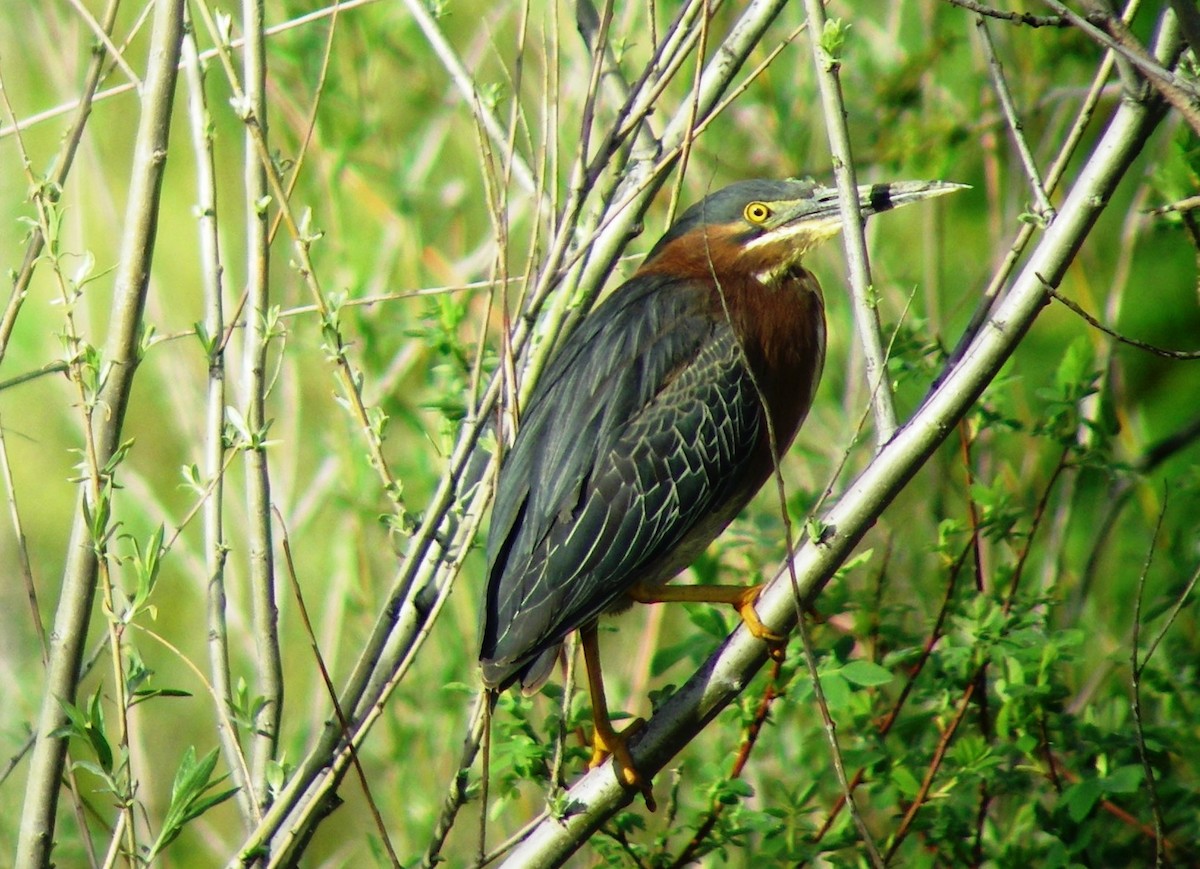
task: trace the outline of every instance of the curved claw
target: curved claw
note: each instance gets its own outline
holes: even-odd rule
[[[641,793],[649,810],[653,812],[657,809],[652,790],[652,783],[641,775],[634,762],[628,747],[628,738],[645,724],[645,720],[639,717],[619,733],[606,721],[602,724],[598,719],[593,737],[593,753],[588,765],[588,769],[595,769],[612,756],[618,780],[627,788],[635,789]]]
[[[773,631],[764,624],[759,617],[755,608],[755,603],[762,586],[757,585],[749,588],[733,604],[747,629],[752,635],[768,644],[768,654],[773,660],[780,661],[784,660],[786,647],[786,636]]]

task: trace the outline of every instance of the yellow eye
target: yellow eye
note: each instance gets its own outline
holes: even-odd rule
[[[748,204],[744,210],[744,216],[747,221],[754,224],[760,224],[766,221],[772,214],[771,210],[765,203],[755,201]]]

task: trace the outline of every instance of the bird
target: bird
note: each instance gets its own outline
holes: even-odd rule
[[[702,601],[734,605],[752,635],[777,646],[783,638],[762,623],[753,607],[760,586],[666,585],[689,566],[741,511],[773,473],[812,406],[825,362],[826,330],[824,295],[816,277],[802,265],[803,256],[842,228],[838,191],[809,179],[739,181],[712,193],[685,210],[660,238],[630,279],[606,296],[564,341],[532,389],[498,476],[486,547],[487,575],[481,610],[480,663],[483,683],[493,696],[515,684],[532,694],[548,679],[567,635],[579,630],[594,718],[591,768],[613,756],[621,782],[650,796],[649,784],[637,770],[627,744],[635,723],[619,734],[611,724],[600,666],[597,619],[637,602]],[[965,186],[941,181],[906,181],[859,186],[856,198],[863,217],[958,190]]]

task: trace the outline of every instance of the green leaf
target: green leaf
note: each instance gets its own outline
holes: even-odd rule
[[[651,663],[651,673],[656,676],[661,674],[677,663],[689,657],[697,645],[693,642],[684,642],[659,648],[653,655]],[[701,638],[707,644],[707,639]]]
[[[1065,805],[1069,816],[1074,822],[1078,823],[1088,816],[1102,795],[1103,787],[1100,779],[1086,779],[1068,788],[1062,795],[1062,801]]]
[[[1090,341],[1084,338],[1078,338],[1069,345],[1056,371],[1055,380],[1061,394],[1072,394],[1075,386],[1089,379],[1092,368],[1092,353]]]
[[[152,859],[176,838],[187,823],[200,816],[209,809],[227,800],[237,792],[238,788],[231,788],[213,793],[208,792],[227,777],[211,780],[217,761],[217,749],[213,749],[197,762],[194,747],[189,745],[182,758],[172,786],[171,803],[167,811],[160,834],[151,849],[148,859]]]
[[[872,687],[886,684],[892,681],[894,677],[890,671],[876,663],[864,660],[856,660],[848,663],[840,669],[841,675],[852,684],[862,687]]]
[[[731,629],[716,606],[708,604],[686,606],[687,614],[691,622],[707,634],[722,639],[729,635]]]
[[[821,675],[820,680],[821,687],[827,704],[830,710],[845,708],[850,702],[851,692],[849,684],[839,671]]]
[[[129,538],[134,551],[132,562],[135,570],[136,588],[133,598],[130,618],[145,607],[156,584],[159,575],[163,551],[164,527],[161,523],[147,541],[143,549],[134,538]]]
[[[104,774],[109,775],[113,772],[114,757],[111,745],[105,734],[105,723],[99,688],[88,701],[86,707],[80,707],[68,702],[61,703],[63,710],[68,719],[68,724],[55,730],[52,735],[56,737],[72,737],[82,740],[90,746]]]
[[[905,797],[914,797],[920,789],[920,783],[913,773],[908,767],[898,765],[893,767],[890,773],[890,777],[893,783]]]
[[[822,48],[828,56],[832,64],[840,61],[848,32],[851,25],[839,19],[827,19],[823,27],[820,42]]]
[[[727,779],[715,783],[710,790],[711,799],[724,805],[732,805],[754,795],[754,789],[750,784],[741,779]]]
[[[1132,764],[1120,767],[1104,779],[1104,787],[1106,792],[1112,794],[1119,794],[1134,793],[1140,788],[1144,778],[1144,771],[1142,765]]]

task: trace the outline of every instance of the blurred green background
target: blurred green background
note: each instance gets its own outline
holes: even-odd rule
[[[1140,594],[1147,641],[1161,629],[1198,563],[1200,366],[1120,346],[1053,303],[971,416],[884,514],[853,564],[815,602],[822,621],[814,630],[849,768],[868,770],[860,807],[875,837],[892,836],[976,667],[989,660],[984,702],[977,698],[897,859],[905,865],[1135,865],[1154,861],[1153,816],[1130,711],[1133,610]],[[341,323],[366,402],[391,418],[384,449],[410,512],[419,516],[437,485],[479,373],[495,368],[503,324],[493,295],[498,273],[518,275],[545,253],[547,229],[491,144],[403,3],[362,3],[333,18],[322,4],[267,2],[269,146],[290,179],[303,152],[291,200],[323,233],[311,251],[324,290],[346,296]],[[828,12],[849,26],[840,69],[860,181],[937,178],[972,184],[972,190],[872,221],[868,236],[885,335],[897,334],[891,365],[902,418],[917,408],[1033,206],[971,14],[944,1],[841,2]],[[204,317],[198,249],[196,167],[180,78],[146,317],[155,333],[138,373],[124,433],[134,444],[118,475],[113,577],[128,589],[131,541],[179,528],[151,603],[123,641],[154,672],[153,685],[192,695],[151,699],[132,710],[130,746],[140,820],[156,835],[183,750],[216,747],[214,705],[194,667],[207,673],[204,528],[190,513],[201,498],[180,469],[203,462],[207,356],[193,329]],[[362,647],[406,543],[353,419],[335,399],[335,376],[285,229],[272,246],[271,294],[283,328],[268,350],[271,484],[321,651],[337,685]],[[738,782],[728,770],[766,684],[766,674],[658,779],[660,813],[631,810],[582,852],[578,865],[671,865],[716,800],[728,804],[703,847],[708,865],[864,861],[845,812],[819,840],[815,836],[840,793],[797,645],[793,644],[771,715]],[[0,390],[8,510],[0,525],[0,663],[8,696],[0,715],[0,758],[15,758],[0,786],[0,854],[13,853],[27,767],[18,760],[43,698],[41,648],[34,617],[51,625],[76,501],[83,421],[75,389],[61,371]],[[1059,288],[1118,331],[1166,348],[1195,349],[1200,332],[1196,239],[1180,216],[1146,212],[1196,193],[1197,137],[1173,114],[1154,133]],[[443,1],[427,7],[554,203],[567,194],[591,55],[575,29],[573,4]],[[474,649],[483,556],[475,550],[423,650],[364,749],[363,763],[395,849],[406,863],[422,855],[458,761],[476,678]],[[778,55],[694,142],[678,196],[681,206],[734,179],[832,173],[801,3],[786,6],[742,72]],[[81,336],[104,345],[139,106],[120,68],[107,75],[60,201],[62,271],[91,277],[72,309]],[[831,347],[819,399],[784,468],[793,520],[802,524],[828,484],[836,495],[873,454],[861,360],[852,325],[841,245],[833,241],[809,258],[826,289]],[[78,10],[68,3],[9,3],[0,17],[0,73],[35,178],[50,173],[95,40]],[[1200,634],[1189,597],[1142,675],[1142,717],[1168,833],[1181,866],[1197,859]],[[1030,146],[1043,172],[1063,145],[1103,53],[1077,30],[989,23]],[[619,619],[609,675],[612,706],[645,716],[651,693],[682,682],[716,645],[725,611],[644,607]],[[551,695],[500,703],[488,843],[499,842],[542,809],[558,711]],[[206,84],[216,163],[227,316],[246,283],[242,129],[219,63],[208,60]],[[280,560],[281,641],[286,681],[281,763],[297,762],[331,711]],[[701,580],[748,581],[772,573],[785,551],[777,498],[767,491],[695,567]],[[0,382],[64,360],[65,307],[48,263],[41,263],[0,364]],[[246,593],[244,465],[236,456],[226,474],[228,616],[233,675],[254,685],[256,662]],[[304,865],[385,865],[360,789],[347,781],[343,805],[321,828]],[[34,208],[9,114],[0,122],[0,257],[12,273],[21,267]],[[668,4],[615,4],[610,36],[618,68],[634,80],[676,10]],[[215,866],[233,854],[245,832],[230,801],[191,823],[161,864]],[[886,738],[876,726],[897,699],[947,597],[945,634]],[[615,287],[668,224],[671,177],[607,285]],[[121,4],[113,37],[140,76],[148,46],[141,5]],[[106,850],[112,802],[85,769],[76,773],[96,849]],[[54,856],[60,866],[86,865],[81,830],[63,801]],[[1065,175],[1069,182],[1122,95],[1114,75]],[[474,801],[446,844],[448,865],[468,865],[477,848]],[[691,56],[657,101],[656,129],[685,103],[696,62]],[[241,329],[230,338],[227,405],[245,408]],[[850,662],[868,660],[893,673],[878,686],[836,675]],[[718,4],[708,27],[715,43],[739,15],[739,4]],[[112,701],[103,657],[79,691]],[[23,531],[38,611],[32,612],[12,516]],[[1163,4],[1146,3],[1132,31],[1147,41]],[[577,776],[583,752],[571,735],[566,779]],[[1001,613],[1015,571],[1022,572],[1011,614]],[[101,643],[105,616],[97,605],[89,642]],[[612,122],[612,101],[600,99],[596,128]],[[487,207],[499,188],[508,207]]]

